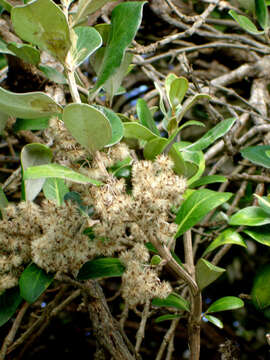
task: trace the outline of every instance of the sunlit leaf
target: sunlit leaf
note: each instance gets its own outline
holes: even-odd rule
[[[240,210],[238,212],[231,216],[229,223],[231,225],[238,225],[257,226],[269,224],[270,224],[270,217],[262,208],[255,206],[251,206]]]
[[[237,14],[234,10],[230,10],[229,13],[234,19],[243,29],[252,34],[255,35],[263,34],[265,32],[263,31],[259,31],[249,18],[248,18],[245,16]]]
[[[98,186],[102,184],[101,182],[87,177],[81,174],[76,172],[69,168],[62,166],[58,164],[51,164],[47,165],[34,166],[30,167],[24,172],[24,180],[30,179],[51,178],[59,178],[72,181],[78,183],[86,184],[89,183]]]
[[[229,244],[233,244],[241,246],[247,248],[247,246],[241,235],[232,228],[229,228],[224,231],[220,233],[216,239],[211,242],[211,243],[204,252],[203,255],[204,256],[210,252],[223,245]]]
[[[42,50],[48,51],[57,59],[64,63],[68,51],[71,45],[70,39],[69,26],[65,15],[60,8],[60,7],[50,0],[36,0],[24,5],[13,7],[11,14],[12,23],[15,31],[22,39],[36,45]]]
[[[209,212],[223,203],[229,200],[232,195],[231,193],[226,193],[216,192],[211,190],[205,189],[197,190],[192,193],[182,204],[179,211],[176,216],[175,223],[179,225],[178,230],[175,237],[178,237],[188,230],[196,224],[200,222]]]
[[[227,296],[219,299],[210,305],[206,312],[207,314],[210,313],[225,311],[230,310],[234,310],[240,308],[241,308],[244,306],[244,302],[239,298],[231,296]]]
[[[39,143],[32,143],[24,146],[21,152],[22,175],[23,173],[24,175],[28,168],[33,166],[47,164],[51,162],[53,155],[51,149],[44,145]],[[34,200],[41,190],[46,179],[39,178],[41,179],[32,179],[24,180],[24,187],[25,199],[30,201]]]
[[[155,298],[152,300],[152,304],[153,306],[164,307],[169,307],[176,308],[181,310],[190,311],[190,309],[189,302],[179,295],[175,293],[171,293],[167,298],[163,299],[159,298]]]
[[[216,266],[212,264],[208,261],[202,258],[201,258],[196,265],[196,277],[197,283],[200,289],[201,290],[213,282],[225,272],[226,270],[222,268]]]
[[[11,116],[23,118],[27,118],[31,119],[38,118],[50,115],[55,115],[62,112],[61,106],[55,102],[52,98],[44,93],[40,92],[22,93],[14,93],[6,90],[0,87],[0,107],[2,112],[6,113]]]
[[[64,108],[63,115],[63,120],[67,128],[70,132],[73,137],[83,146],[93,152],[102,148],[106,145],[110,143],[112,136],[112,129],[109,121],[105,115],[101,111],[90,105],[86,104],[77,104],[73,103],[68,105]]]

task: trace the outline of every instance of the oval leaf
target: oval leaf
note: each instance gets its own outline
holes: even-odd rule
[[[103,113],[109,121],[112,129],[112,136],[109,143],[104,147],[108,147],[118,143],[122,138],[124,134],[124,128],[123,124],[121,120],[114,111],[105,107],[95,105],[95,107]]]
[[[256,194],[253,195],[258,199],[258,204],[265,212],[269,214],[270,217],[270,203],[268,198],[263,196],[260,196]]]
[[[245,230],[244,233],[250,236],[251,238],[260,243],[267,246],[270,246],[270,226],[268,225],[264,226],[261,226],[257,228],[253,228]]]
[[[118,258],[99,258],[87,262],[82,266],[77,277],[78,280],[82,280],[93,279],[108,277],[118,277],[123,275],[125,268]]]
[[[207,310],[206,313],[221,312],[221,311],[234,310],[240,308],[241,308],[244,306],[244,302],[239,298],[231,296],[227,296],[219,299],[212,304],[210,306]]]
[[[270,150],[270,146],[268,145],[260,145],[258,146],[247,147],[241,151],[242,156],[250,161],[255,164],[263,166],[267,168],[270,168],[270,160],[269,156],[267,156],[266,152]]]
[[[136,138],[134,139],[149,141],[157,138],[157,135],[144,126],[136,122],[128,122],[123,124],[124,126],[124,137],[129,138]]]
[[[51,283],[55,275],[46,273],[44,270],[38,267],[33,262],[24,270],[19,280],[20,294],[28,303],[32,303],[36,301],[40,295],[44,292]]]
[[[179,225],[177,233],[174,237],[178,237],[181,235],[193,226],[202,220],[209,212],[223,203],[229,200],[232,195],[231,193],[221,193],[206,189],[197,190],[192,193],[182,204],[174,222]]]
[[[102,7],[107,3],[115,0],[79,0],[78,8],[73,20],[74,25],[81,22],[89,15],[93,13],[97,10]]]
[[[33,119],[43,117],[49,115],[55,115],[62,112],[61,106],[55,102],[52,98],[44,93],[40,92],[23,93],[19,94],[8,91],[0,87],[0,105],[1,111],[8,114],[8,115],[16,117]]]
[[[204,256],[218,247],[227,244],[233,244],[241,246],[247,248],[247,246],[241,235],[234,230],[233,228],[230,228],[220,233],[218,237],[214,240],[211,243],[204,252],[203,255]]]
[[[47,178],[43,186],[43,192],[46,199],[55,201],[58,206],[60,206],[63,204],[65,195],[69,192],[69,190],[65,183],[66,182],[62,179],[56,178]]]
[[[198,285],[200,289],[201,290],[213,282],[227,270],[224,269],[216,266],[212,264],[206,260],[201,258],[196,265],[196,280]]]
[[[50,164],[46,165],[34,166],[28,168],[24,173],[24,179],[26,180],[30,179],[49,178],[59,178],[72,181],[78,183],[85,184],[90,183],[97,186],[102,185],[102,182],[89,178],[81,174],[76,172],[69,168],[62,166],[58,164]]]
[[[36,143],[31,143],[24,146],[21,152],[22,175],[28,168],[33,166],[47,164],[51,162],[53,155],[52,151],[46,146],[42,144]],[[38,194],[41,190],[45,181],[44,179],[30,179],[24,181],[24,196],[25,200],[33,201]]]
[[[235,122],[236,120],[235,118],[231,118],[222,121],[213,128],[206,133],[206,134],[194,143],[188,146],[187,147],[186,149],[193,151],[203,150],[209,146],[218,139],[227,133],[231,128]]]
[[[161,153],[165,147],[167,143],[167,140],[164,138],[159,137],[157,138],[152,139],[145,145],[143,153],[144,154],[144,158],[148,160],[152,160],[156,158],[155,157]],[[178,160],[176,157],[178,154],[176,156],[173,152],[173,154],[172,158],[175,155],[175,159],[172,160]]]
[[[111,16],[111,24],[108,43],[105,52],[103,62],[100,69],[100,74],[93,90],[94,92],[102,86],[121,64],[125,51],[135,37],[137,31],[140,25],[142,17],[142,9],[145,2],[138,2],[126,2],[120,4],[113,9]]]
[[[56,58],[64,64],[65,59],[71,44],[68,23],[65,15],[59,7],[51,0],[36,0],[24,5],[13,7],[11,13],[11,17],[15,32],[24,40],[37,46],[42,50],[48,51]]]
[[[168,98],[172,108],[174,108],[181,104],[188,89],[189,85],[188,81],[187,79],[183,77],[180,77],[173,80],[170,85],[169,94]]]
[[[94,107],[87,104],[70,104],[64,108],[63,115],[63,120],[65,125],[77,142],[92,152],[99,150],[109,143],[110,143],[112,136],[112,129],[109,121],[105,115]]]
[[[270,265],[268,264],[261,269],[256,276],[254,280],[254,282],[251,293],[252,301],[255,306],[259,309],[264,309],[270,305],[270,286],[269,288],[270,280]]]
[[[146,101],[143,99],[138,99],[136,106],[138,117],[142,125],[146,127],[159,137],[160,135],[159,130],[158,130],[155,122],[152,115],[150,110],[147,105]]]
[[[40,52],[35,48],[30,45],[12,42],[8,44],[8,49],[12,51],[14,54],[25,62],[35,65],[39,64],[40,60]]]
[[[7,322],[13,315],[20,304],[22,300],[22,298],[20,295],[19,287],[15,287],[5,291],[4,293],[0,295],[0,326],[1,326]]]
[[[262,27],[265,31],[268,26],[268,9],[265,0],[255,0],[255,11],[257,19],[261,27]]]
[[[223,328],[223,324],[221,320],[211,315],[205,315],[204,317],[210,322],[216,326],[221,329]]]
[[[194,182],[192,182],[192,184],[188,187],[193,188],[198,187],[204,185],[210,184],[218,182],[218,183],[222,183],[227,181],[227,179],[225,176],[219,175],[208,175],[210,176],[205,176]]]
[[[95,28],[88,26],[79,26],[74,29],[76,38],[76,44],[72,50],[71,54],[72,58],[72,65],[73,71],[79,66],[93,53],[102,45],[102,39],[99,33]]]
[[[230,10],[229,13],[234,19],[243,29],[252,34],[255,35],[263,34],[265,32],[263,31],[259,31],[253,23],[247,17],[242,15],[238,15],[234,10]]]
[[[176,308],[182,310],[188,311],[189,313],[190,309],[189,302],[179,295],[174,293],[173,293],[168,296],[168,297],[164,299],[158,298],[154,298],[152,301],[152,305],[160,307],[169,307]]]
[[[254,226],[258,226],[268,224],[270,223],[270,217],[262,208],[255,206],[252,206],[242,209],[236,213],[230,218],[229,223],[231,225],[241,225]]]

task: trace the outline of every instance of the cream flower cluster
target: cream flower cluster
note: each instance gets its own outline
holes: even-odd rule
[[[145,246],[141,244],[136,244],[131,250],[121,253],[120,259],[126,265],[126,269],[122,277],[122,296],[130,307],[145,303],[148,300],[150,300],[155,297],[165,298],[173,291],[169,283],[164,281],[160,281],[157,272],[146,263],[149,259],[149,254]]]
[[[16,285],[19,277],[23,270],[25,265],[31,261],[31,241],[37,237],[42,235],[42,219],[39,207],[33,203],[29,202],[22,202],[16,206],[14,205],[10,205],[5,209],[4,218],[0,223],[0,293],[6,289],[10,288]]]

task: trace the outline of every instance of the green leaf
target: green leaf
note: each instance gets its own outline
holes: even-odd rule
[[[39,268],[35,263],[31,263],[23,272],[19,279],[20,295],[29,303],[34,303],[38,298],[47,288],[51,283],[55,275],[46,273],[43,269]]]
[[[53,157],[53,154],[50,148],[42,144],[36,143],[32,143],[24,146],[21,152],[22,175],[23,173],[24,175],[28,168],[33,166],[46,164],[50,163]],[[34,179],[36,180],[30,179],[28,180],[24,179],[24,183],[25,199],[31,201],[33,201],[38,194],[41,190],[46,179]]]
[[[125,268],[118,258],[111,258],[107,257],[109,258],[100,258],[89,261],[84,264],[81,268],[77,277],[78,280],[82,280],[93,279],[108,277],[118,277],[123,275]]]
[[[180,152],[178,147],[177,144],[173,144],[169,152],[169,155],[174,162],[174,166],[173,170],[174,170],[176,174],[181,175],[186,175],[186,164],[181,152]]]
[[[109,143],[104,147],[108,147],[118,143],[122,138],[124,134],[124,128],[123,124],[121,120],[114,111],[108,108],[102,106],[96,105],[94,106],[103,113],[109,121],[111,126],[112,132],[112,136]]]
[[[118,5],[113,9],[111,17],[111,25],[108,43],[105,52],[103,61],[100,70],[100,74],[92,92],[94,92],[101,87],[116,70],[121,65],[124,54],[127,48],[133,40],[140,25],[142,17],[142,9],[145,2],[126,2]]]
[[[0,40],[0,53],[5,54],[16,55],[10,50],[9,50],[7,45],[9,44],[5,43],[1,38]],[[1,5],[1,0],[0,3]]]
[[[190,145],[185,148],[189,150],[192,151],[196,151],[205,149],[218,139],[227,133],[231,128],[235,122],[236,120],[235,118],[231,118],[222,121],[213,128],[210,130],[202,137],[193,144]]]
[[[196,181],[192,182],[189,187],[191,188],[195,188],[200,186],[214,183],[218,182],[219,184],[220,182],[222,183],[227,181],[227,179],[225,176],[217,175],[208,175],[210,176],[205,176]]]
[[[28,44],[23,44],[14,42],[10,42],[7,46],[9,50],[11,50],[14,54],[25,62],[34,65],[38,65],[40,61],[40,53],[37,49],[32,46]]]
[[[177,122],[179,123],[182,119],[187,111],[199,100],[202,99],[211,99],[211,97],[207,94],[203,94],[203,93],[201,94],[197,94],[193,96],[188,98],[183,104],[181,110],[177,115]]]
[[[217,279],[219,277],[226,271],[225,269],[218,267],[212,264],[208,261],[202,258],[201,257],[196,265],[196,280],[200,290],[202,290]]]
[[[64,64],[66,56],[71,45],[70,38],[69,28],[66,16],[59,7],[52,0],[36,0],[24,5],[13,7],[11,14],[11,19],[15,32],[24,40],[37,46],[42,50],[50,52],[53,56]]]
[[[270,305],[270,286],[269,288],[270,280],[270,265],[268,264],[267,264],[257,273],[255,278],[254,281],[251,293],[252,301],[255,306],[259,309],[264,309]]]
[[[267,168],[270,168],[270,160],[269,156],[267,156],[266,152],[270,150],[270,146],[268,145],[260,145],[256,146],[248,147],[241,151],[242,156],[250,161],[255,164],[263,166]]]
[[[8,201],[3,190],[1,186],[0,187],[0,210],[3,210],[8,204]],[[1,215],[1,211],[0,212]]]
[[[67,128],[76,141],[89,150],[93,153],[97,150],[99,150],[110,143],[112,136],[112,129],[109,121],[105,115],[94,107],[87,104],[68,104],[64,109],[62,118]]]
[[[142,125],[146,127],[159,137],[160,135],[160,133],[157,127],[150,110],[149,109],[145,100],[143,99],[138,99],[136,107],[137,111],[138,117]]]
[[[176,74],[172,73],[170,73],[166,76],[165,81],[165,90],[167,98],[169,99],[169,95],[171,83],[176,79],[178,78]]]
[[[236,229],[230,228],[229,228],[224,231],[220,233],[218,237],[214,240],[211,243],[204,252],[202,256],[204,256],[210,252],[223,245],[229,244],[233,244],[241,246],[247,248],[247,246],[241,235],[234,230]]]
[[[176,128],[170,136],[167,141],[167,145],[165,149],[164,148],[164,152],[168,152],[173,144],[175,143],[175,139],[176,139],[181,130],[188,126],[194,126],[192,125],[202,126],[204,127],[205,125],[201,122],[193,120],[191,120],[184,123],[184,124],[179,127]],[[173,117],[171,120],[174,119]],[[168,125],[169,126],[170,122]],[[182,143],[183,145],[183,142]]]
[[[58,164],[51,164],[47,165],[34,166],[30,167],[24,172],[24,180],[30,179],[51,178],[59,178],[72,181],[78,183],[85,184],[90,183],[94,185],[99,186],[103,184],[101,182],[87,177],[81,174],[76,172],[69,168],[62,166]]]
[[[126,92],[124,88],[121,89],[121,84],[124,78],[127,74],[129,71],[130,64],[133,58],[133,54],[128,52],[126,52],[120,65],[116,70],[108,79],[103,85],[103,87],[110,100],[110,104],[112,104],[112,100],[115,95],[119,95],[122,94]]]
[[[14,287],[12,288],[7,290],[2,294],[0,296],[0,326],[4,325],[13,315],[20,304],[22,300],[22,298],[20,295],[19,287]]]
[[[0,0],[0,4],[6,11],[11,12],[12,6],[8,1],[4,0]]]
[[[157,135],[152,132],[146,127],[136,122],[128,122],[123,124],[124,126],[124,137],[129,138],[136,138],[134,139],[149,141],[157,138]]]
[[[258,203],[261,208],[270,216],[270,203],[267,197],[262,197],[256,194],[253,195],[258,199]]]
[[[13,131],[16,132],[20,131],[21,130],[43,130],[49,127],[49,117],[43,117],[45,118],[29,119],[25,119],[17,118],[15,123],[13,126]]]
[[[79,66],[93,53],[102,45],[102,39],[99,33],[95,28],[88,26],[79,26],[74,29],[76,40],[76,46],[72,49],[71,53],[72,59],[72,66],[73,72]]]
[[[179,225],[177,233],[174,237],[178,237],[184,233],[192,227],[203,219],[209,212],[223,203],[229,200],[233,193],[221,193],[206,189],[197,190],[192,193],[182,204],[174,222]]]
[[[58,84],[67,84],[67,81],[64,75],[64,74],[49,66],[45,65],[39,65],[39,69],[44,73],[49,80]]]
[[[188,81],[187,79],[183,77],[180,77],[173,80],[170,85],[170,91],[169,89],[168,99],[172,108],[175,109],[179,104],[180,106],[188,89],[189,85]]]
[[[68,187],[66,185],[64,180],[63,179],[55,178],[47,178],[43,186],[43,192],[46,199],[50,200],[54,200],[58,206],[62,205],[64,201],[64,197],[69,191]]]
[[[89,15],[93,13],[97,10],[102,7],[107,3],[115,0],[79,0],[78,8],[73,20],[73,25],[75,25],[81,22]]]
[[[265,0],[255,0],[255,11],[257,19],[261,27],[262,27],[265,31],[268,26],[268,10],[266,5]]]
[[[167,143],[167,141],[165,138],[157,137],[159,138],[154,138],[147,142],[147,143],[144,148],[143,155],[144,153],[144,158],[148,160],[152,160],[156,158],[155,157],[161,153],[165,147]],[[176,159],[176,155],[173,153],[172,159],[175,161],[179,159]],[[175,157],[174,159],[173,157],[174,155]]]
[[[205,315],[204,317],[210,322],[216,326],[221,329],[223,328],[223,324],[221,320],[211,315]]]
[[[234,310],[240,308],[241,308],[244,306],[244,302],[239,298],[231,296],[227,296],[219,299],[210,305],[205,314],[230,310]]]
[[[175,314],[168,314],[160,316],[155,319],[155,323],[159,323],[167,320],[173,320],[181,317],[179,316],[181,315]]]
[[[263,31],[259,31],[253,23],[247,17],[242,15],[238,15],[234,10],[230,10],[229,13],[234,19],[243,29],[252,34],[255,35],[263,34],[265,32]]]
[[[244,233],[250,236],[251,238],[260,243],[267,246],[270,246],[270,226],[268,225],[264,225],[266,226],[261,226],[257,228],[250,228],[246,230],[244,230]]]
[[[190,311],[190,307],[189,302],[179,295],[175,293],[171,293],[167,298],[163,299],[159,298],[155,298],[152,300],[152,304],[153,306],[164,307],[170,307],[182,310]]]
[[[0,105],[1,111],[8,114],[8,115],[16,117],[33,119],[51,115],[55,115],[62,112],[61,106],[55,102],[52,98],[44,93],[40,92],[22,93],[19,94],[8,91],[0,87]]]
[[[202,151],[184,151],[181,153],[185,162],[186,170],[185,175],[188,179],[188,185],[192,183],[200,178],[204,172],[205,168],[205,162],[204,155]]]
[[[242,209],[233,215],[231,217],[229,221],[230,226],[231,225],[241,225],[254,226],[258,226],[268,224],[270,223],[270,217],[262,208],[254,206],[250,206],[243,209]]]

